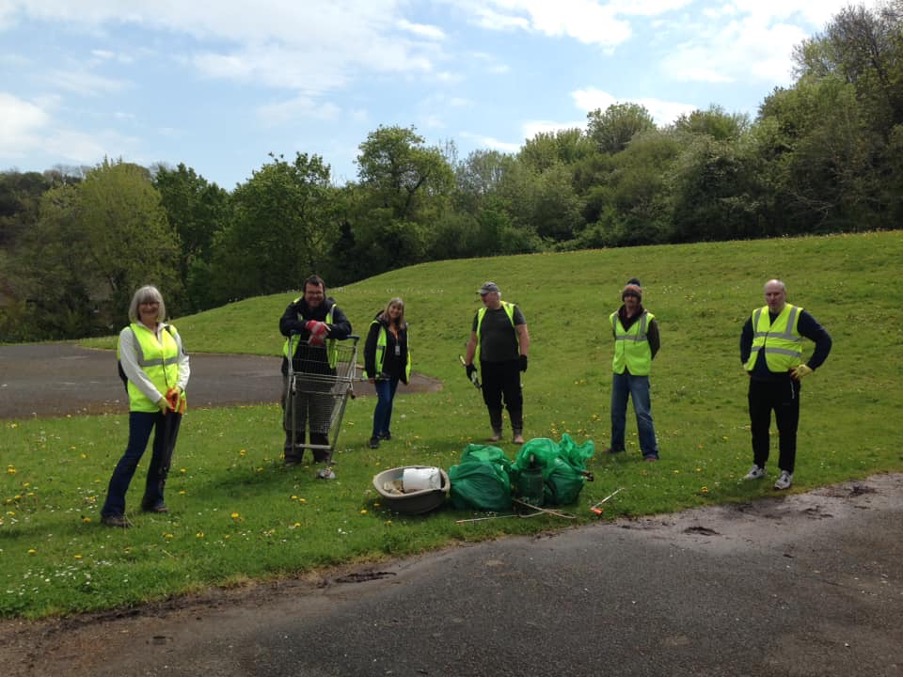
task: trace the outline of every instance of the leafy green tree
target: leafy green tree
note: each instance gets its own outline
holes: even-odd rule
[[[713,105],[707,111],[697,110],[687,114],[682,114],[675,122],[673,127],[676,132],[688,134],[707,135],[718,141],[737,140],[750,128],[750,121],[748,116],[742,113],[732,114],[727,114],[722,107]]]
[[[196,311],[211,307],[212,301],[209,294],[210,278],[210,265],[215,234],[224,228],[230,218],[230,194],[215,183],[211,183],[181,162],[176,168],[158,167],[154,179],[154,184],[161,194],[162,202],[169,221],[179,236],[181,245],[180,264],[180,275],[186,295],[185,305],[188,310]]]
[[[123,323],[134,289],[148,283],[157,284],[166,298],[178,299],[182,291],[178,273],[179,242],[177,235],[169,223],[158,192],[154,186],[146,169],[132,163],[105,161],[89,173],[78,187],[75,220],[83,234],[86,245],[84,265],[90,272],[90,280],[100,288],[91,287],[91,296],[98,304],[101,316]]]
[[[667,179],[671,167],[679,155],[682,144],[677,136],[653,129],[636,136],[622,152],[612,156],[607,156],[593,166],[584,166],[579,173],[581,186],[595,175],[599,180],[587,190],[585,214],[593,213],[596,217],[577,236],[574,246],[587,247],[636,245],[669,242],[672,237],[672,226],[670,218],[672,194]]]
[[[353,200],[346,201],[345,219],[349,225],[352,248],[350,254],[359,262],[362,278],[365,271],[373,274],[423,261],[436,234],[435,227],[449,207],[454,183],[454,173],[446,155],[449,148],[425,147],[424,140],[413,128],[380,126],[359,146],[360,152],[357,158],[359,181]]]
[[[301,280],[309,274],[322,272],[330,248],[338,233],[338,225],[334,217],[334,191],[330,182],[330,169],[319,156],[297,153],[293,162],[288,162],[281,156],[270,155],[273,161],[254,173],[247,182],[237,187],[232,197],[232,221],[215,241],[215,253],[210,274],[212,300],[217,303],[297,288]]]
[[[595,151],[594,146],[590,139],[578,127],[551,132],[543,132],[536,134],[534,138],[526,141],[516,156],[518,160],[535,171],[543,172],[558,165],[571,166]]]
[[[390,210],[392,219],[406,221],[420,221],[426,216],[435,217],[445,207],[444,202],[454,184],[453,172],[441,149],[424,146],[424,140],[413,128],[381,127],[369,135],[359,147],[360,152],[357,158],[358,174],[361,186],[369,195],[369,202],[372,206]]]
[[[29,338],[38,339],[74,338],[113,331],[127,321],[128,304],[135,289],[144,284],[157,284],[168,300],[179,295],[178,240],[168,223],[157,192],[145,169],[132,164],[104,161],[77,184],[61,184],[45,192],[41,199],[38,221],[25,234],[11,264],[25,305],[20,315],[28,327]]]
[[[613,154],[622,152],[635,135],[655,129],[655,124],[652,117],[644,106],[633,103],[612,104],[604,112],[597,108],[587,114],[587,135],[601,153]]]

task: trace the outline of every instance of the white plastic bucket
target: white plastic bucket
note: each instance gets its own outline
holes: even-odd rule
[[[402,488],[403,492],[413,492],[425,490],[436,490],[441,488],[442,484],[442,479],[440,469],[436,467],[416,468],[409,467],[403,470],[402,483]]]

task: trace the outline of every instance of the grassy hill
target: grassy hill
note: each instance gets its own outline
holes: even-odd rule
[[[753,308],[763,304],[762,284],[774,276],[786,281],[789,301],[810,310],[832,335],[835,344],[826,365],[804,381],[795,491],[902,468],[902,232],[855,235],[635,248],[439,262],[415,266],[330,291],[363,337],[373,314],[395,295],[406,300],[415,370],[445,382],[440,392],[400,396],[396,401],[392,442],[375,451],[367,449],[374,399],[364,396],[349,402],[337,452],[336,481],[315,481],[312,465],[289,471],[282,469],[279,405],[191,411],[185,420],[167,492],[169,516],[134,515],[135,527],[125,532],[98,528],[97,516],[109,475],[126,442],[126,415],[2,422],[0,442],[7,473],[0,479],[0,497],[8,509],[0,521],[4,572],[0,577],[0,615],[36,616],[136,603],[213,585],[238,585],[249,579],[293,575],[330,564],[388,557],[511,533],[532,533],[595,519],[586,508],[618,487],[625,488],[607,506],[606,518],[671,511],[692,506],[741,501],[772,494],[771,483],[742,482],[751,460],[746,403],[747,378],[739,362],[740,328]],[[631,275],[643,281],[645,306],[659,318],[663,344],[651,375],[653,408],[663,461],[654,465],[640,462],[632,411],[628,423],[628,454],[609,459],[596,454],[589,465],[597,479],[585,485],[577,504],[563,509],[578,517],[572,521],[549,517],[457,523],[473,514],[448,509],[417,518],[396,517],[379,505],[370,480],[380,470],[410,463],[452,467],[467,444],[484,440],[490,431],[484,406],[458,363],[479,301],[476,291],[485,279],[499,283],[504,298],[522,306],[533,338],[529,369],[525,376],[525,437],[559,440],[567,432],[579,445],[589,440],[601,451],[608,443],[612,343],[606,316],[620,305],[620,289]],[[282,347],[276,321],[297,292],[289,291],[174,320],[190,351],[276,355]],[[129,495],[130,512],[140,498],[144,463]],[[84,343],[112,348],[112,337]],[[502,448],[513,459],[517,447],[506,443]]]

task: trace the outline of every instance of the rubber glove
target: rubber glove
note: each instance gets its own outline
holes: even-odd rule
[[[178,387],[172,387],[167,391],[166,398],[172,410],[180,414],[184,414],[186,410],[186,405],[187,403],[182,390]]]
[[[794,380],[799,381],[804,377],[812,373],[814,370],[805,364],[802,364],[793,370],[791,375]]]
[[[163,397],[158,400],[156,404],[158,408],[162,414],[166,415],[168,411],[172,409],[170,404],[166,397]]]
[[[520,372],[526,372],[528,368],[528,355],[520,355]]]
[[[329,331],[329,327],[326,323],[317,321],[308,321],[306,327],[310,333],[309,344],[315,346],[322,346]]]

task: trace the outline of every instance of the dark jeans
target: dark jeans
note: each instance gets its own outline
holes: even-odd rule
[[[779,436],[779,468],[790,473],[794,471],[796,452],[796,440],[799,421],[800,384],[789,377],[778,381],[759,381],[751,379],[749,383],[748,400],[754,461],[757,466],[764,467],[769,457],[771,415],[774,410]]]
[[[377,397],[377,402],[374,411],[372,437],[379,437],[391,433],[390,428],[394,397],[400,380],[397,376],[392,378],[375,380],[374,384]]]
[[[492,428],[497,431],[501,429],[501,416],[503,405],[508,410],[513,430],[520,433],[523,426],[523,396],[520,378],[520,362],[516,360],[501,362],[489,362],[481,361],[482,394],[490,415]]]
[[[116,516],[125,514],[125,497],[129,486],[147,446],[152,430],[155,430],[151,461],[148,470],[142,506],[152,507],[164,502],[164,489],[182,416],[172,411],[165,415],[159,412],[129,412],[129,437],[126,450],[116,466],[109,482],[107,497],[101,512],[102,516]]]
[[[659,451],[651,409],[650,384],[648,376],[633,376],[627,370],[623,373],[613,373],[610,414],[611,424],[611,450],[625,450],[625,443],[627,404],[630,395],[635,413],[640,449],[644,457],[658,457]]]

